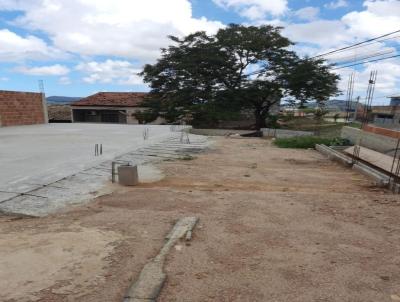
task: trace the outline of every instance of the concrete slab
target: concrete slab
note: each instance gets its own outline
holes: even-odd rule
[[[171,132],[168,126],[109,125],[105,124],[50,124],[46,125],[40,125],[0,128],[0,167],[0,191],[23,192],[32,188],[28,184],[45,184],[65,177],[106,160],[110,160],[123,153],[137,149],[144,146],[150,142],[157,142],[171,136]],[[94,144],[103,144],[103,156],[94,157]],[[143,141],[143,132],[144,128],[149,128],[149,141]]]
[[[375,166],[380,168],[388,172],[391,172],[393,163],[393,156],[391,156],[360,146],[359,158],[365,161],[370,163]],[[354,151],[354,147],[350,147],[346,149],[345,148],[344,152],[350,155],[353,155]],[[398,161],[396,158],[395,162],[394,169],[396,168]]]
[[[0,192],[0,203],[5,202],[5,201],[17,196],[19,195],[16,193]]]
[[[36,126],[0,128],[0,142],[2,143],[0,151],[0,183],[0,212],[36,216],[42,216],[62,210],[66,206],[79,204],[110,192],[110,186],[105,185],[111,181],[111,164],[113,160],[129,162],[133,165],[142,165],[164,160],[179,159],[190,153],[183,149],[188,145],[179,141],[180,133],[172,132],[168,126],[108,125],[100,124],[56,124]],[[161,174],[147,168],[138,171],[143,174],[145,182],[161,179]],[[204,137],[191,135],[191,139],[197,146],[197,151],[206,148],[207,143]],[[94,156],[94,146],[96,144],[103,144],[103,156]],[[176,145],[176,154],[161,147],[172,143]],[[150,137],[146,140],[142,139],[144,129],[149,129]],[[156,143],[157,147],[152,149]]]

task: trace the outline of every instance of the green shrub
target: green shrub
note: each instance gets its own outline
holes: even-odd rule
[[[333,139],[332,139],[330,143],[331,146],[347,146],[351,145],[351,142],[347,139],[342,138],[338,137],[337,137]]]
[[[332,139],[315,136],[304,136],[300,137],[284,138],[279,138],[275,140],[274,144],[281,148],[297,148],[302,149],[315,148],[316,143],[317,144],[321,144],[330,145],[332,141]]]

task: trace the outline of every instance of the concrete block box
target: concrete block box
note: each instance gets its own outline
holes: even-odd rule
[[[138,171],[137,166],[133,166],[123,165],[118,167],[118,183],[124,186],[134,186],[138,184],[139,182]]]

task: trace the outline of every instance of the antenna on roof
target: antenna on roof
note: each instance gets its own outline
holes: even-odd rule
[[[39,88],[39,92],[41,93],[42,97],[42,102],[44,118],[44,123],[48,123],[48,111],[46,97],[45,98],[44,82],[43,80],[39,80],[38,82]]]

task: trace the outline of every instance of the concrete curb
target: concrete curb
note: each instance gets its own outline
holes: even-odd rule
[[[329,147],[325,145],[316,145],[316,150],[325,155],[330,159],[341,163],[345,165],[346,166],[351,167],[353,164],[353,162],[351,158]]]
[[[377,186],[382,187],[386,187],[388,186],[390,181],[390,177],[360,162],[353,165],[353,170],[354,170],[374,180]]]
[[[124,298],[123,302],[145,302],[143,301],[151,302],[155,301],[159,295],[165,282],[167,276],[163,271],[164,262],[170,250],[178,241],[186,236],[186,240],[190,236],[199,219],[196,217],[186,217],[180,219],[166,237],[167,242],[164,245],[157,256],[150,262],[145,265],[138,278],[129,288]]]

